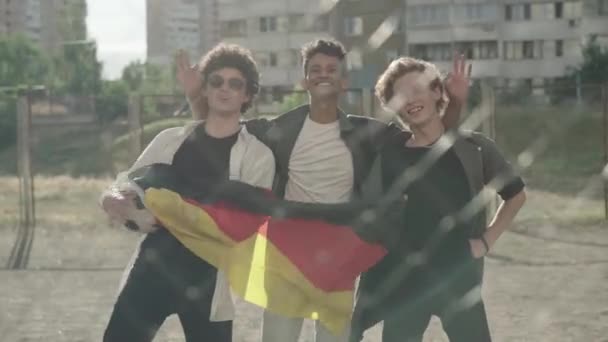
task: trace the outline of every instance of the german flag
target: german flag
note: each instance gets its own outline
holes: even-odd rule
[[[297,203],[277,199],[268,191],[236,181],[228,181],[222,184],[207,184],[203,181],[186,184],[174,174],[171,166],[157,164],[134,171],[129,176],[144,192],[143,204],[161,224],[196,255],[225,272],[233,292],[247,301],[284,316],[317,319],[335,334],[342,331],[351,318],[356,278],[380,260],[386,253],[386,249],[369,232],[374,222],[370,204],[362,202],[332,205]]]

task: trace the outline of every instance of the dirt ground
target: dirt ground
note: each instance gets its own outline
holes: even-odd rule
[[[484,294],[494,341],[608,341],[608,229],[601,227],[586,229],[582,232],[532,236],[523,228],[506,234],[496,247],[495,257],[488,258],[484,287]],[[28,271],[0,271],[0,334],[2,341],[99,341],[110,313],[122,267],[129,257],[138,236],[115,229],[90,233],[67,228],[63,230],[38,229]],[[239,302],[239,316],[236,322],[234,341],[259,341],[260,310]],[[171,317],[163,327],[155,341],[183,341],[177,318]],[[425,341],[447,341],[435,319],[426,334]],[[11,230],[4,230],[1,235],[2,258],[6,258],[5,251],[13,235]],[[307,324],[299,341],[313,341],[311,324]],[[380,326],[368,331],[366,341],[379,341]]]

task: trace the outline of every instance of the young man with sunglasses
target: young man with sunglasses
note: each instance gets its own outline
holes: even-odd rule
[[[170,128],[158,134],[139,157],[130,170],[119,175],[113,186],[103,194],[101,200],[103,208],[112,219],[123,224],[131,219],[130,209],[136,195],[125,181],[126,175],[131,171],[154,163],[170,164],[181,178],[193,182],[202,178],[208,181],[239,180],[256,186],[270,189],[274,178],[275,166],[274,158],[270,150],[246,130],[240,123],[241,116],[250,106],[259,89],[259,76],[256,65],[249,51],[239,46],[220,44],[203,57],[196,70],[200,76],[196,94],[189,93],[191,101],[205,107],[205,116],[194,116],[198,120],[183,127]],[[223,274],[191,252],[165,229],[159,229],[145,235],[123,279],[123,285],[104,335],[104,342],[119,342],[151,341],[168,315],[177,314],[184,330],[186,342],[210,341],[227,342],[232,341],[232,321],[234,317],[234,308],[228,284]],[[177,58],[178,75],[182,75],[185,68],[190,68],[187,64],[188,57],[182,51]]]
[[[338,107],[339,99],[347,87],[346,51],[338,41],[321,39],[306,44],[302,49],[304,78],[301,85],[308,91],[310,103],[292,110],[272,120],[256,119],[247,122],[247,129],[273,150],[277,165],[277,172],[273,190],[279,197],[294,201],[318,203],[342,203],[362,195],[363,186],[376,152],[387,132],[397,128],[366,117],[345,114]],[[265,311],[264,316],[262,342],[297,342],[304,319],[284,317]],[[450,79],[449,88],[452,101],[443,120],[451,128],[457,124],[461,104],[467,96],[468,84],[467,76],[457,68]],[[346,341],[348,330],[337,336],[332,334],[320,324],[315,324],[315,342]],[[193,80],[183,86],[190,98],[188,89],[194,89],[197,83]],[[195,103],[191,106],[194,112],[203,113],[205,109]],[[191,71],[189,75],[194,79],[197,74]]]

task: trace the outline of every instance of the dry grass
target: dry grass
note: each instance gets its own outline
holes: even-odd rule
[[[105,225],[104,217],[97,204],[98,198],[102,190],[113,181],[109,178],[94,178],[86,177],[74,178],[67,176],[38,176],[34,179],[37,217],[42,222],[53,223],[74,226],[89,226],[93,227],[101,221]],[[571,194],[558,193],[545,190],[528,189],[528,201],[516,219],[520,222],[537,221],[551,222],[560,226],[567,225],[577,228],[600,225],[604,222],[604,208],[601,178],[595,177],[579,183],[579,190]],[[0,227],[10,226],[18,218],[18,181],[16,177],[0,177]]]
[[[66,176],[39,176],[34,179],[36,216],[39,224],[56,224],[70,226],[95,226],[104,221],[104,216],[97,204],[99,195],[104,188],[110,184],[111,178],[74,178]],[[0,228],[10,226],[19,217],[19,204],[18,195],[19,183],[17,177],[0,177],[0,206],[2,214],[0,218]]]

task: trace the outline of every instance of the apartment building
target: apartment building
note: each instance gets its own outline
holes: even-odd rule
[[[51,51],[58,50],[65,41],[85,40],[87,35],[86,24],[87,9],[85,0],[0,0],[0,36],[11,34],[21,34],[29,38],[43,49]]]
[[[261,72],[261,94],[257,103],[261,111],[272,111],[273,102],[281,101],[284,94],[290,91],[299,83],[303,76],[301,62],[300,49],[303,44],[320,37],[329,37],[329,14],[332,8],[332,2],[321,0],[219,0],[219,30],[222,41],[239,44],[252,50]]]
[[[163,65],[171,65],[174,54],[179,49],[186,49],[192,58],[196,59],[208,51],[219,40],[217,19],[218,15],[217,0],[146,0],[147,24],[147,61],[153,63]]]
[[[405,53],[407,48],[403,27],[406,7],[406,1],[400,0],[378,0],[374,1],[356,0],[345,0],[337,3],[332,12],[331,21],[331,34],[342,42],[349,51],[350,86],[357,88],[368,88],[373,87],[376,78],[392,60]]]
[[[567,74],[572,67],[579,65],[582,60],[582,46],[589,37],[595,36],[608,47],[608,0],[568,0],[564,1],[536,0],[380,0],[373,1],[354,0],[343,0],[333,9],[331,33],[345,44],[350,50],[352,84],[357,87],[372,87],[380,73],[392,59],[400,55],[411,55],[435,62],[445,70],[449,70],[453,51],[462,51],[475,64],[473,77],[489,79],[497,84],[510,86],[519,84],[542,85]]]

